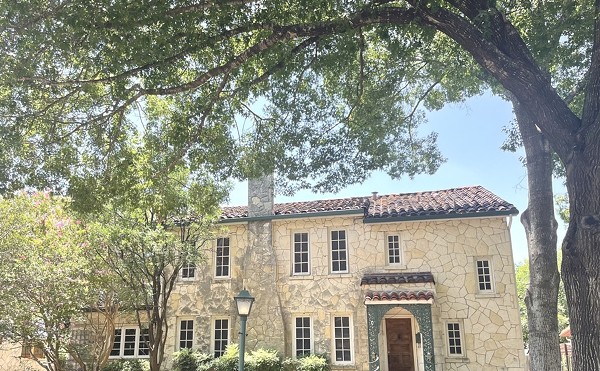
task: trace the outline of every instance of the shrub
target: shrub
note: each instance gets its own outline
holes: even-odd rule
[[[212,363],[212,365],[215,371],[237,371],[238,367],[239,345],[233,343],[228,345],[224,353],[221,357],[215,359]]]
[[[324,356],[312,354],[311,355],[305,356],[301,358],[297,359],[298,365],[296,369],[298,371],[330,371],[330,366],[327,360]]]
[[[102,368],[102,371],[149,371],[149,365],[148,361],[138,360],[140,359],[126,360],[121,359],[119,360],[112,361]]]
[[[248,371],[281,371],[281,361],[277,354],[277,352],[273,350],[258,349],[258,350],[252,352],[248,357],[245,363],[245,367],[247,367]]]
[[[173,367],[174,371],[196,371],[199,365],[198,358],[199,353],[189,348],[184,348],[174,354],[173,363]]]

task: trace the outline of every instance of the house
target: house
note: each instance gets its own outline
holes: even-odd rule
[[[261,347],[277,350],[282,356],[295,357],[310,353],[325,353],[330,359],[334,369],[363,370],[524,370],[525,362],[515,283],[514,268],[509,230],[512,219],[518,212],[514,206],[479,186],[418,193],[385,195],[274,204],[272,179],[250,180],[248,207],[224,207],[221,222],[224,228],[222,235],[214,241],[207,264],[185,267],[171,302],[173,316],[168,345],[174,351],[188,346],[220,356],[228,344],[238,342],[239,322],[233,298],[245,287],[256,299],[247,326],[246,348],[252,350]]]

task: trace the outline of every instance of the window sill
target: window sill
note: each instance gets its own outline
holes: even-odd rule
[[[351,278],[353,277],[351,273],[345,272],[330,272],[329,277],[349,278]]]
[[[497,298],[501,298],[502,296],[501,294],[494,292],[487,293],[483,292],[478,292],[480,293],[475,294],[475,298],[478,299],[484,299]]]
[[[311,274],[307,275],[292,275],[289,277],[291,281],[292,280],[314,280],[314,279],[313,275],[309,275]]]
[[[396,265],[387,265],[383,268],[386,270],[402,270],[407,269],[407,265],[403,264],[400,264]]]
[[[470,362],[469,358],[463,356],[461,357],[456,356],[458,357],[445,357],[445,362],[448,363],[468,363]]]

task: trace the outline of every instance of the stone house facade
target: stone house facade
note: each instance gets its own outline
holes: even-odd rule
[[[310,353],[323,353],[330,359],[334,370],[492,370],[515,371],[525,367],[509,229],[512,217],[518,213],[515,207],[479,186],[438,191],[278,204],[274,204],[272,180],[266,178],[249,182],[249,206],[223,208],[222,233],[208,251],[206,264],[185,267],[173,296],[169,346],[174,351],[188,346],[220,356],[228,344],[238,342],[239,322],[233,298],[245,287],[256,299],[248,320],[246,344],[247,351],[262,347],[277,350],[282,356],[295,357]]]

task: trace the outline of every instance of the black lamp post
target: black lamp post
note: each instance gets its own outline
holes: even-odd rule
[[[239,352],[239,356],[238,371],[244,371],[245,338],[246,336],[246,326],[247,318],[250,313],[254,299],[246,289],[243,289],[238,295],[234,297],[238,314],[240,317],[240,333]]]

